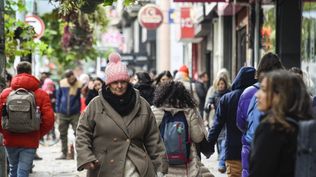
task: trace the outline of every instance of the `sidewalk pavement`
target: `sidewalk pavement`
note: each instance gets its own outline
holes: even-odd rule
[[[29,177],[83,177],[87,176],[85,171],[78,172],[76,169],[76,161],[74,160],[55,160],[55,158],[59,157],[61,154],[61,142],[59,141],[58,143],[52,146],[50,146],[40,145],[40,146],[37,153],[44,159],[40,160],[35,160],[34,162],[35,166],[33,169],[33,173],[29,175],[31,176]],[[217,154],[215,154],[208,159],[205,159],[205,157],[202,157],[202,162],[211,172],[215,177],[227,177],[227,175],[226,174],[222,174],[217,171]],[[68,141],[69,143],[73,142],[74,144],[74,138],[73,133],[71,129],[69,129],[68,136]],[[56,134],[58,132],[57,128],[56,130]]]
[[[85,171],[78,172],[76,169],[76,160],[55,160],[55,158],[59,157],[61,154],[61,142],[60,139],[58,143],[51,146],[45,145],[40,145],[37,151],[38,155],[44,159],[40,160],[34,160],[34,164],[35,166],[33,169],[33,173],[30,174],[30,177],[83,177],[87,176]],[[72,143],[74,144],[75,139],[71,128],[69,128],[68,135],[68,144]],[[59,137],[59,133],[57,128],[55,129],[56,133],[58,138]]]
[[[61,144],[59,141],[58,143],[52,146],[42,146],[42,144],[38,150],[38,154],[42,157],[43,157],[43,160],[38,160],[34,161],[35,166],[33,169],[33,173],[29,176],[32,177],[83,177],[87,176],[85,171],[79,172],[76,169],[76,161],[74,160],[55,160],[55,158],[59,157],[61,154]],[[226,174],[222,174],[217,171],[217,154],[213,155],[210,159],[206,159],[202,156],[202,161],[204,165],[208,168],[215,177],[227,177],[227,175]]]

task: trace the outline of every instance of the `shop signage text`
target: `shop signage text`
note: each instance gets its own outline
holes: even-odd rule
[[[138,14],[138,20],[141,26],[148,29],[152,30],[157,28],[162,24],[163,20],[163,16],[162,12],[159,8],[159,7],[153,4],[148,4],[141,8]]]

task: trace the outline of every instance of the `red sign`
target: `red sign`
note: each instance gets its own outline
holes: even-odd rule
[[[148,4],[141,8],[138,14],[138,20],[141,26],[145,28],[150,29],[152,30],[157,28],[162,24],[163,20],[163,16],[162,12],[159,8],[159,7],[153,4]]]
[[[41,18],[37,16],[33,15],[31,16],[26,16],[25,18],[25,22],[29,24],[31,27],[32,25],[36,34],[36,38],[39,39],[44,35],[45,27],[45,25]]]
[[[181,21],[180,19],[181,34],[180,39],[194,38],[194,28],[193,19],[191,17],[191,11],[190,7],[181,7]]]
[[[226,2],[226,0],[174,0],[174,2],[194,2],[192,3],[196,2],[197,3],[204,2],[208,3],[213,2]]]

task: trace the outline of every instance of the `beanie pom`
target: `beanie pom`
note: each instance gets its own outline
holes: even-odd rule
[[[117,53],[111,53],[109,56],[109,62],[116,63],[120,62],[121,58],[121,56]]]

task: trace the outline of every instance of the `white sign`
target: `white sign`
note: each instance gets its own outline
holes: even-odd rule
[[[25,22],[32,26],[33,26],[34,29],[36,34],[36,39],[40,39],[44,34],[45,29],[45,25],[41,18],[37,16],[33,15],[31,16],[26,16],[25,18]]]

